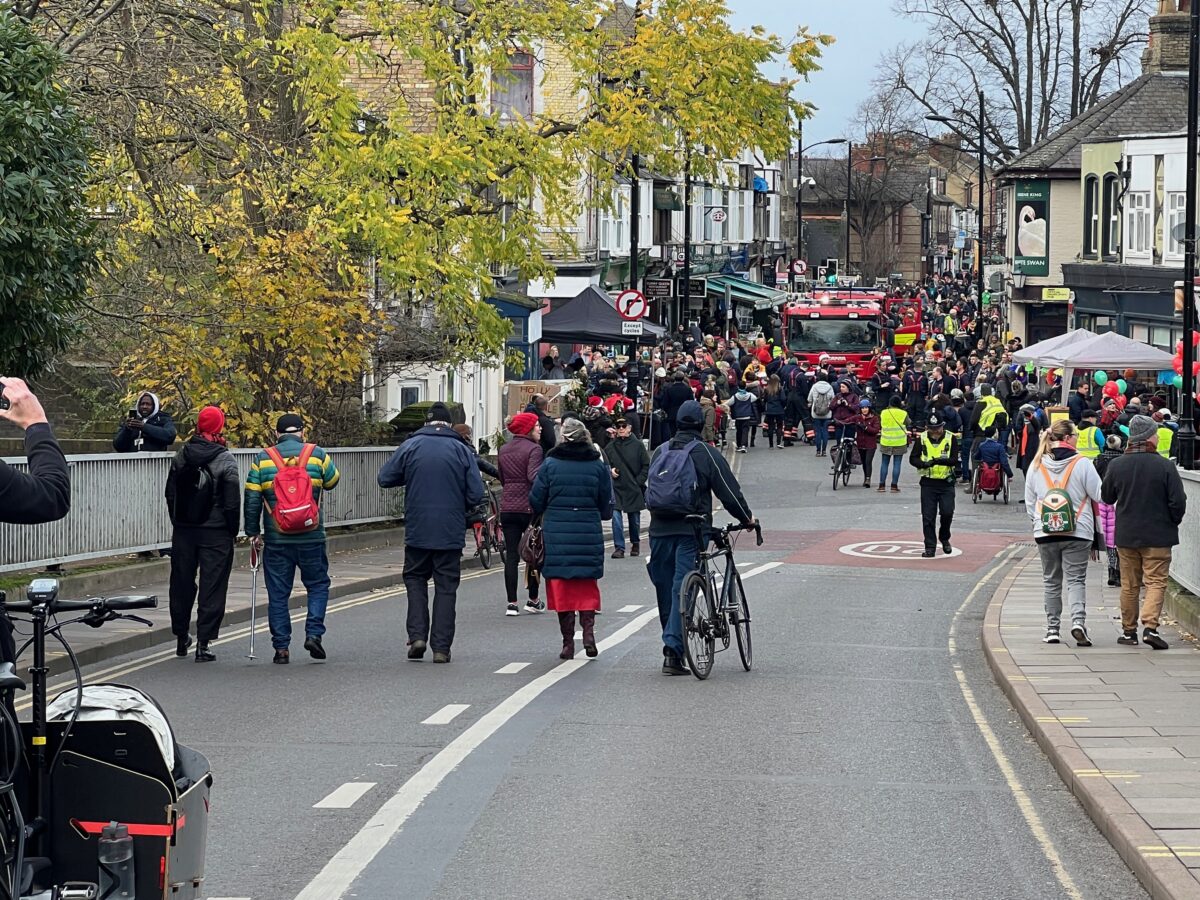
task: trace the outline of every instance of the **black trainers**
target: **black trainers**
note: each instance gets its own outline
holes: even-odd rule
[[[407,656],[409,660],[421,660],[424,656],[427,645],[426,641],[422,640],[414,640],[409,643]]]
[[[1117,639],[1117,643],[1122,645],[1135,646],[1139,643],[1137,632],[1135,631],[1126,631]]]
[[[183,658],[187,656],[192,643],[192,639],[190,635],[186,635],[181,637],[177,637],[177,646],[175,655],[178,657]]]
[[[1168,649],[1169,644],[1161,637],[1156,629],[1148,628],[1144,628],[1142,635],[1142,641],[1155,650],[1163,650]]]
[[[434,651],[433,656],[433,663],[444,664],[451,662],[451,653],[448,649],[444,651]]]
[[[935,558],[935,551],[931,549],[926,549],[921,553],[922,558]]]
[[[274,656],[272,662],[275,664],[279,664],[284,665],[289,664],[290,656],[288,649],[275,649]]]
[[[1048,644],[1057,644],[1061,643],[1060,635],[1060,631],[1058,627],[1047,627],[1044,637],[1042,638],[1042,642]]]
[[[952,554],[953,550],[951,543],[948,541],[943,541],[941,546],[944,554],[948,555]]]
[[[1088,647],[1092,646],[1086,627],[1081,622],[1073,626],[1071,630],[1071,634],[1078,647]]]
[[[662,670],[662,674],[672,676],[685,675],[690,673],[683,659],[668,653],[664,659]]]
[[[310,656],[314,659],[319,660],[325,660],[327,655],[322,645],[322,639],[318,636],[311,636],[306,638],[304,645],[304,649],[309,652]]]
[[[527,601],[524,608],[526,613],[532,613],[536,614],[545,612],[546,608],[545,601],[535,598],[534,598]]]

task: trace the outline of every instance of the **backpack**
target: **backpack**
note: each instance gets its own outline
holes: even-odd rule
[[[216,504],[215,480],[206,465],[196,466],[185,464],[176,473],[176,489],[173,512],[173,519],[176,525],[204,525],[208,520]]]
[[[825,392],[818,392],[814,397],[811,410],[812,415],[819,418],[823,418],[829,414],[832,404],[832,394]]]
[[[314,496],[312,482],[307,470],[307,465],[315,449],[315,444],[304,444],[299,456],[289,460],[284,460],[275,446],[264,451],[278,469],[272,484],[277,503],[273,509],[268,502],[266,506],[280,534],[300,534],[316,530],[320,524],[319,502]]]
[[[994,463],[982,462],[980,466],[979,483],[980,490],[989,494],[993,494],[997,493],[1001,490],[1002,484],[1000,463]]]
[[[1038,508],[1042,532],[1048,535],[1061,534],[1073,534],[1076,529],[1078,517],[1082,514],[1083,504],[1087,502],[1086,495],[1077,512],[1073,507],[1071,499],[1066,489],[1071,473],[1081,457],[1076,457],[1065,470],[1059,483],[1052,481],[1044,465],[1040,465],[1041,472],[1051,490],[1039,501]]]
[[[691,452],[698,441],[694,440],[677,449],[665,444],[652,462],[646,489],[646,507],[653,513],[682,517],[698,511],[698,476]]]

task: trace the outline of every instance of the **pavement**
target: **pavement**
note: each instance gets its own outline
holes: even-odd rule
[[[292,665],[271,666],[264,630],[257,661],[245,659],[247,626],[229,624],[209,665],[176,659],[169,641],[89,665],[85,677],[142,686],[166,708],[178,739],[208,756],[214,776],[204,897],[208,900],[382,900],[432,898],[719,898],[835,900],[1133,900],[1149,896],[1058,774],[992,676],[980,637],[990,600],[1029,542],[1024,509],[958,496],[954,555],[919,560],[919,493],[914,472],[906,467],[900,495],[830,487],[827,463],[802,446],[774,452],[761,445],[732,461],[768,539],[761,548],[745,537],[736,548],[753,620],[754,670],[744,672],[735,652],[719,654],[709,680],[663,677],[657,607],[642,557],[606,562],[598,658],[560,661],[557,623],[552,615],[505,616],[501,573],[467,565],[459,593],[453,662],[444,666],[404,659],[404,587],[353,591],[351,573],[396,581],[402,553],[394,549],[334,559],[333,574],[349,592],[329,604],[326,663],[311,661],[294,639]]]
[[[1060,646],[1040,643],[1045,621],[1040,564],[1032,554],[1015,566],[990,601],[982,641],[996,677],[1062,778],[1153,898],[1200,898],[1200,650],[1194,638],[1167,624],[1160,631],[1171,647],[1164,651],[1115,644],[1120,632],[1119,588],[1106,587],[1104,566],[1090,566],[1088,583],[1090,648],[1074,646],[1069,637]]]

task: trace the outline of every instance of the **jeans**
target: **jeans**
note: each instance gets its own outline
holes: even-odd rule
[[[890,456],[892,455],[882,454],[880,461],[879,485],[884,485],[888,478],[889,466],[892,470],[892,477],[891,482],[893,486],[897,485],[899,478],[904,457],[901,455]]]
[[[301,544],[269,543],[265,545],[262,564],[268,595],[268,622],[274,649],[288,649],[291,638],[291,624],[289,603],[297,567],[307,594],[307,616],[305,626],[305,637],[319,637],[325,634],[324,618],[328,602],[330,582],[325,542]]]
[[[1044,587],[1044,604],[1048,627],[1059,628],[1063,606],[1064,580],[1072,624],[1084,625],[1086,621],[1086,581],[1090,550],[1090,542],[1085,540],[1069,539],[1044,542],[1037,545],[1042,567]]]
[[[1137,630],[1140,591],[1144,583],[1146,588],[1145,599],[1141,606],[1141,623],[1146,628],[1157,629],[1165,595],[1172,553],[1171,547],[1145,548],[1130,548],[1118,547],[1121,573],[1121,591],[1120,598],[1123,629],[1128,632]]]
[[[507,600],[509,604],[517,604],[517,593],[520,559],[518,548],[524,532],[532,520],[532,515],[523,513],[500,513],[500,519],[506,547],[505,570],[504,574]],[[530,599],[538,599],[538,576],[536,570],[532,570],[526,565],[526,585]]]
[[[169,603],[173,633],[178,637],[188,636],[193,606],[197,606],[197,639],[201,644],[216,640],[225,611],[229,579],[234,559],[233,539],[225,529],[179,527],[175,528],[172,538]],[[199,570],[199,594],[195,581]]]
[[[409,641],[427,641],[434,652],[450,651],[455,631],[456,597],[461,575],[462,549],[434,549],[418,548],[406,545],[402,577],[408,594],[407,632]],[[428,582],[432,578],[434,582],[433,617],[431,626],[428,591]]]
[[[615,549],[625,551],[626,545],[622,517],[627,517],[631,543],[635,545],[640,545],[640,524],[641,518],[640,511],[625,513],[615,509],[612,516],[612,525],[614,545]]]
[[[971,476],[971,468],[973,436],[964,432],[961,441],[960,462],[961,478],[964,480],[970,480]]]
[[[952,480],[934,480],[926,478],[921,482],[921,504],[924,546],[927,551],[935,550],[938,541],[947,542],[951,536],[951,527],[955,506],[955,486]],[[934,529],[940,512],[940,528]]]
[[[829,440],[829,430],[830,419],[826,418],[817,418],[813,420],[814,442],[817,452],[826,452]]]
[[[650,538],[651,559],[648,568],[648,573],[656,591],[662,629],[664,647],[668,653],[680,658],[685,657],[680,609],[680,594],[683,580],[687,573],[697,567],[699,549],[694,535],[672,535]]]

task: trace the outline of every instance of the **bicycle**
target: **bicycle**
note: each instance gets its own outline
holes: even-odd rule
[[[856,450],[856,443],[853,437],[842,437],[833,451],[833,465],[832,474],[834,492],[838,489],[839,479],[843,486],[848,486],[851,474],[855,466],[853,461]]]
[[[761,525],[756,523],[750,527],[733,523],[711,533],[713,549],[699,552],[697,567],[686,574],[681,587],[680,606],[686,659],[694,675],[702,681],[710,674],[714,660],[716,639],[722,641],[722,650],[728,649],[732,639],[736,638],[743,668],[748,672],[752,667],[752,645],[748,604],[733,553],[735,541],[729,539],[733,533],[748,530],[755,530],[757,545],[763,544]],[[698,545],[707,548],[708,542],[704,539],[705,516],[687,516],[694,526]],[[716,568],[709,565],[722,557],[725,561],[722,582],[718,590]]]
[[[490,569],[492,550],[497,553],[502,564],[506,562],[507,551],[499,515],[499,505],[494,493],[489,490],[486,502],[486,511],[479,520],[472,523],[476,546],[476,555],[484,569]]]
[[[166,728],[165,737],[140,718],[80,717],[80,707],[97,707],[95,695],[87,697],[78,661],[61,630],[79,622],[96,628],[120,619],[153,625],[129,611],[158,607],[156,596],[140,596],[59,600],[57,581],[38,578],[27,589],[27,601],[7,601],[0,591],[0,615],[32,624],[32,634],[17,651],[18,658],[32,646],[31,721],[23,725],[16,721],[11,697],[26,686],[10,662],[0,665],[0,724],[4,782],[0,786],[0,900],[95,900],[99,897],[129,896],[135,900],[190,900],[201,895],[211,776],[206,758],[174,741],[164,714],[148,696],[114,685],[105,686],[129,695],[138,694]],[[48,721],[46,641],[50,637],[62,644],[75,677],[74,702],[68,717]],[[119,823],[128,835],[127,856],[115,863],[104,859],[99,848],[110,823]],[[57,615],[75,612],[83,614],[60,622]],[[28,620],[12,618],[14,611],[30,613]],[[16,740],[10,759],[7,739]],[[107,876],[96,882],[98,868]]]

